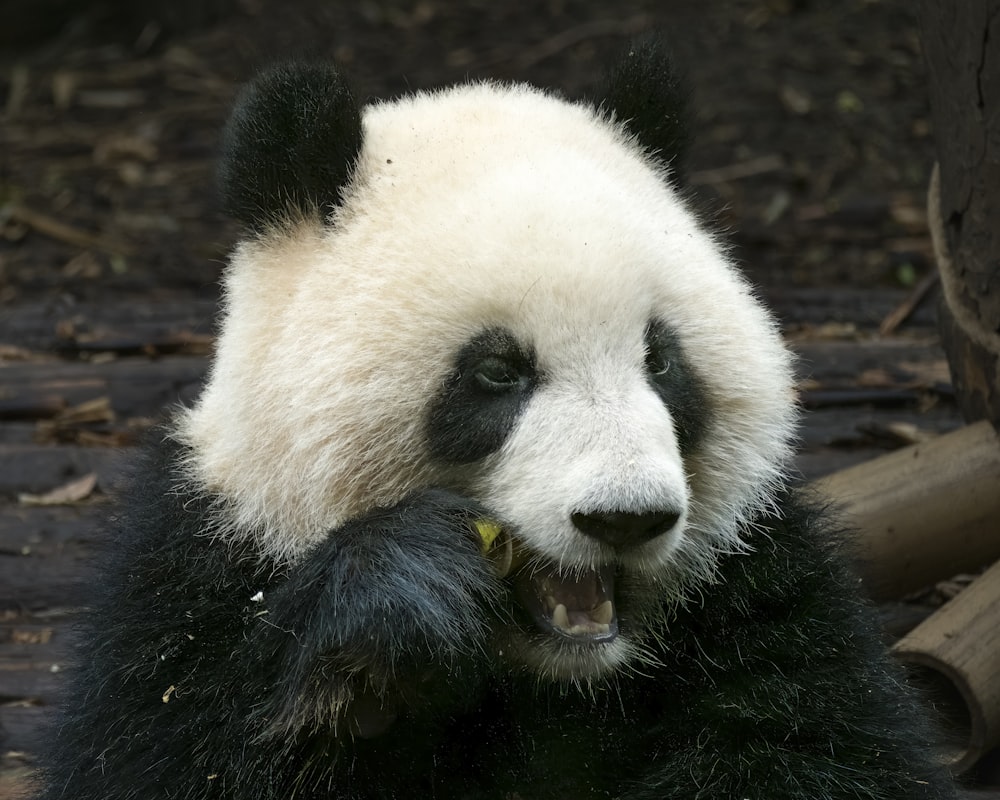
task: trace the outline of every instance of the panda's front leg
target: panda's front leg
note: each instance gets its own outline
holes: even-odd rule
[[[270,664],[273,683],[267,726],[275,733],[328,730],[339,737],[374,738],[390,727],[400,713],[442,712],[472,702],[488,668],[487,645],[504,589],[482,552],[475,525],[487,512],[472,500],[440,489],[415,493],[393,507],[377,509],[330,532],[323,543],[307,554],[269,594],[261,620],[262,647]]]

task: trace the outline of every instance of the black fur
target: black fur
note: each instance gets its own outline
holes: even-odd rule
[[[167,445],[153,449],[133,488],[128,509],[115,526],[114,561],[106,565],[101,585],[109,586],[81,634],[80,650],[42,797],[105,800],[220,797],[325,798],[330,780],[344,781],[336,797],[392,796],[391,786],[417,786],[422,759],[415,755],[399,777],[383,774],[390,752],[404,740],[412,748],[410,723],[396,726],[401,733],[370,745],[362,739],[406,701],[405,715],[427,731],[442,724],[437,715],[459,714],[473,704],[487,675],[467,665],[485,661],[483,650],[500,591],[470,521],[485,514],[474,502],[443,491],[423,491],[391,509],[377,510],[337,530],[294,570],[278,569],[243,547],[216,540],[211,531],[212,500],[184,493],[176,467],[177,448]],[[346,692],[355,698],[336,715],[330,704]],[[391,763],[406,763],[401,750]]]
[[[118,562],[107,569],[108,593],[92,613],[46,775],[43,800],[209,800],[301,800],[418,798],[447,800],[601,798],[628,800],[817,800],[939,800],[954,796],[946,776],[929,767],[928,736],[879,641],[871,612],[853,599],[854,582],[828,550],[836,536],[815,512],[786,496],[784,520],[762,520],[753,554],[726,558],[720,578],[647,643],[658,661],[587,692],[560,689],[506,668],[488,633],[494,620],[505,618],[506,593],[480,556],[469,522],[484,510],[451,493],[428,491],[344,525],[291,571],[277,568],[210,536],[210,501],[181,492],[169,447],[139,476],[129,510],[117,526]],[[354,701],[336,708],[346,688]]]
[[[511,332],[501,328],[494,328],[478,334],[465,345],[457,356],[454,369],[431,407],[428,421],[427,436],[432,454],[443,461],[453,463],[468,463],[482,458],[499,449],[512,431],[522,411],[538,382],[535,354],[531,348],[519,342]]]
[[[669,164],[675,180],[682,177],[684,159],[689,145],[688,107],[689,95],[685,84],[679,75],[667,46],[660,37],[651,35],[635,42],[623,52],[617,64],[608,72],[603,85],[593,98],[596,104],[607,110],[613,110],[617,119],[624,121],[627,128],[649,152],[665,164]]]
[[[682,456],[687,457],[702,439],[711,423],[713,411],[707,386],[694,369],[686,355],[679,336],[662,320],[652,320],[646,330],[647,368],[650,383],[670,411]]]
[[[362,145],[361,111],[343,77],[333,66],[322,64],[289,63],[264,71],[242,90],[223,134],[219,181],[225,211],[255,231],[263,231],[291,215],[304,216],[327,212],[340,201],[342,191],[348,182]]]

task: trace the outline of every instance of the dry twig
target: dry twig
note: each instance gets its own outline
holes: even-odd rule
[[[116,254],[129,255],[135,251],[130,244],[109,237],[91,233],[63,223],[48,216],[20,205],[15,205],[9,209],[9,219],[21,223],[46,236],[80,248],[93,248]]]
[[[879,333],[884,336],[891,334],[909,317],[930,291],[938,283],[939,273],[935,270],[924,277],[904,300],[884,318],[879,328]]]

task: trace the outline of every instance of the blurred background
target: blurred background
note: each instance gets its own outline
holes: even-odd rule
[[[77,298],[177,290],[213,292],[218,269],[235,233],[218,213],[213,194],[213,164],[219,131],[234,93],[257,66],[287,56],[332,57],[349,71],[360,98],[373,99],[476,77],[528,81],[579,97],[600,77],[602,65],[631,37],[656,27],[667,34],[692,85],[695,111],[689,182],[700,206],[725,230],[755,282],[778,285],[907,286],[930,267],[922,205],[933,153],[914,4],[908,0],[623,0],[614,4],[589,0],[518,2],[423,0],[290,0],[157,0],[145,4],[119,0],[82,4],[73,0],[5,0],[0,8],[0,304],[65,292]],[[14,204],[99,238],[83,256],[74,244],[8,212]]]

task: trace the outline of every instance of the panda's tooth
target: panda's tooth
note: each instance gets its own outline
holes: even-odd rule
[[[606,626],[610,624],[614,615],[614,608],[612,600],[607,600],[599,605],[590,612],[590,618],[596,623]]]
[[[554,610],[557,605],[557,599],[552,595],[547,595],[545,599],[546,601],[547,608],[550,612]]]
[[[570,629],[570,624],[567,609],[565,605],[560,603],[556,605],[552,613],[552,621],[554,625],[565,630]]]

